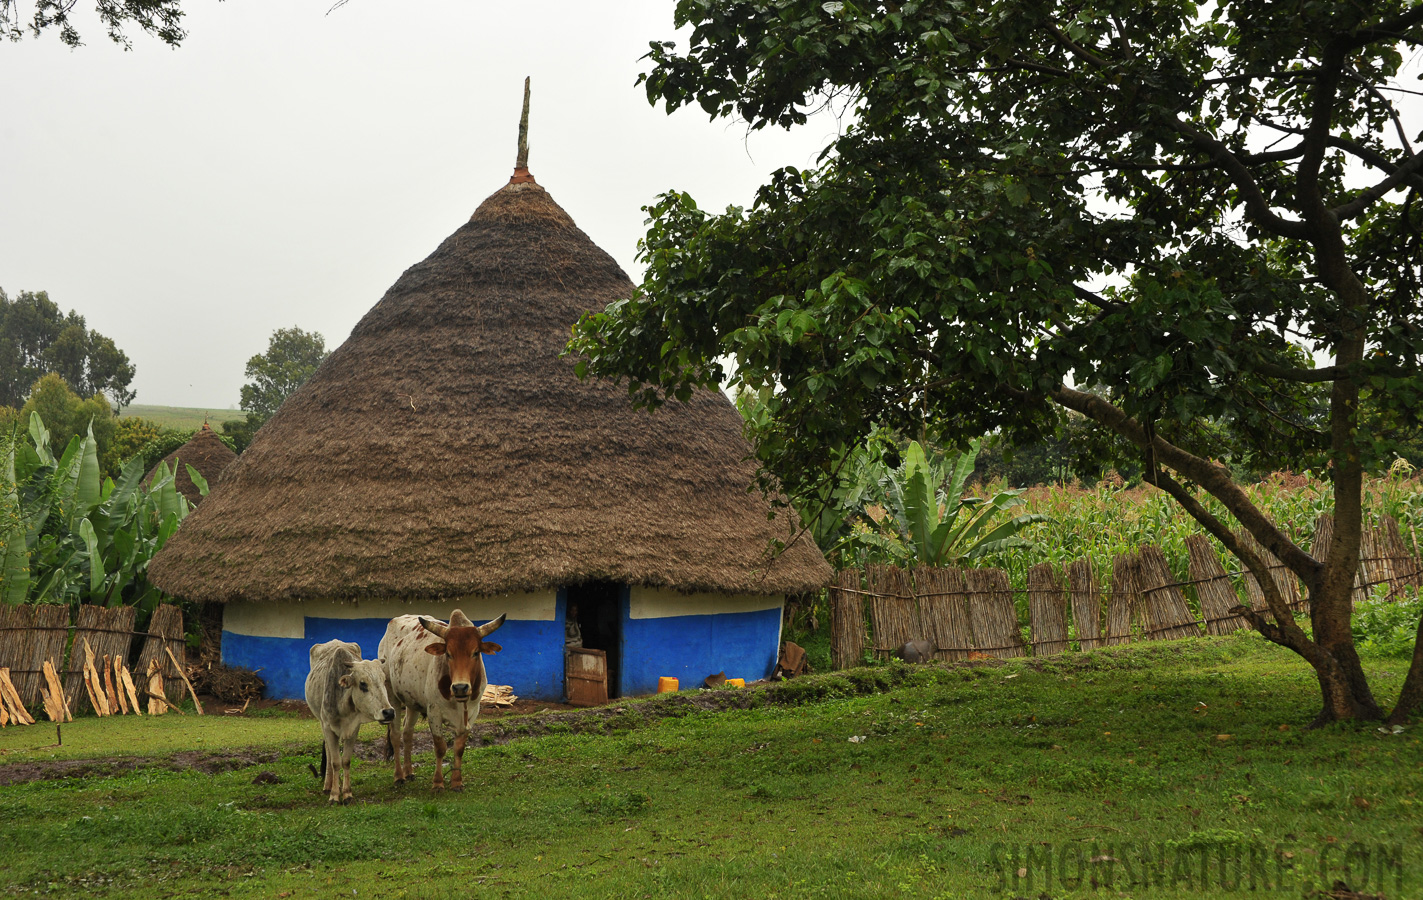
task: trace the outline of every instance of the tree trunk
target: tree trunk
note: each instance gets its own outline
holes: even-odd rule
[[[1420,620],[1416,634],[1411,664],[1398,700],[1388,720],[1389,724],[1402,725],[1423,702],[1423,615]]]

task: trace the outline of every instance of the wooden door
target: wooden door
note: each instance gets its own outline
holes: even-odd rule
[[[587,648],[567,648],[565,682],[568,703],[574,706],[589,707],[608,703],[608,673],[606,651]]]

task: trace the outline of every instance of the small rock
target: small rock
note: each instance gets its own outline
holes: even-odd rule
[[[284,779],[269,771],[262,771],[252,779],[252,784],[257,785],[273,785],[283,783]]]

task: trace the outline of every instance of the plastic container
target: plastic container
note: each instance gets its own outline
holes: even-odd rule
[[[676,692],[679,690],[679,680],[675,677],[670,677],[665,676],[659,677],[657,693]]]
[[[745,688],[745,682],[743,678],[728,678],[725,683],[727,687]]]

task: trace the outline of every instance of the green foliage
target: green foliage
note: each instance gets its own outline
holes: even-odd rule
[[[1024,528],[1047,519],[1040,514],[1021,514],[1000,522],[1002,515],[1023,505],[1022,490],[1002,489],[986,500],[964,494],[979,449],[976,441],[966,453],[930,461],[918,441],[909,444],[898,467],[889,468],[882,459],[870,461],[863,470],[876,505],[858,509],[862,527],[852,531],[847,539],[850,548],[847,554],[861,563],[889,561],[905,565],[947,566],[967,564],[989,554],[1001,554],[1014,549],[1030,548],[1035,545],[1016,536]]]
[[[249,414],[240,419],[228,420],[221,422],[221,431],[223,438],[231,440],[231,446],[236,453],[241,454],[251,442],[256,432],[265,422],[265,417],[254,414]]]
[[[1423,610],[1423,598],[1415,588],[1411,597],[1405,599],[1387,600],[1382,589],[1369,599],[1356,604],[1352,625],[1356,645],[1361,653],[1385,657],[1407,658],[1412,655]]]
[[[163,429],[158,423],[136,416],[121,416],[116,421],[109,457],[119,465],[143,451],[148,444],[161,436]],[[117,467],[106,468],[106,474],[117,475]]]
[[[27,433],[10,433],[3,446],[4,468],[0,470],[0,495],[3,499],[0,529],[5,544],[0,552],[0,598],[9,603],[25,602],[139,606],[141,618],[151,611],[164,596],[145,579],[148,563],[177,528],[191,507],[174,486],[174,473],[161,466],[148,488],[142,484],[146,469],[139,455],[125,463],[117,480],[101,477],[97,442],[92,433],[72,438],[61,456],[53,456],[50,435],[39,414],[33,414]]]
[[[21,406],[35,382],[46,374],[57,374],[81,396],[105,393],[116,407],[123,408],[136,395],[128,388],[136,369],[110,339],[87,328],[83,317],[72,311],[65,316],[45,292],[21,292],[13,301],[0,289],[0,405]]]
[[[241,408],[248,413],[248,421],[259,420],[257,426],[273,415],[288,396],[308,380],[328,355],[322,335],[316,332],[304,332],[298,328],[276,329],[270,339],[267,353],[252,356],[246,365],[245,374],[251,380],[241,389]]]
[[[125,27],[134,26],[176,48],[187,35],[181,27],[182,15],[181,0],[94,0],[96,13],[110,39],[127,49],[132,46],[124,31]],[[75,4],[74,0],[36,0],[33,16],[28,22],[21,21],[19,0],[0,0],[0,37],[19,42],[28,32],[36,36],[49,29],[57,29],[60,40],[71,48],[83,45],[78,31],[69,18]]]
[[[46,424],[55,446],[67,446],[72,439],[92,432],[96,440],[102,468],[107,472],[116,472],[120,461],[114,457],[112,446],[117,427],[117,421],[104,394],[94,394],[86,400],[74,392],[61,376],[52,373],[40,377],[35,383],[19,415],[17,424],[24,425],[37,413]]]

